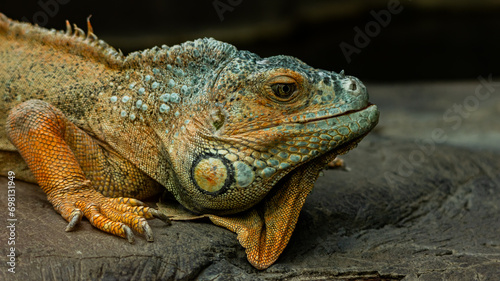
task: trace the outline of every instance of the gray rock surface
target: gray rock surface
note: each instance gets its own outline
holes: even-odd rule
[[[170,227],[157,220],[149,221],[155,234],[155,243],[148,243],[139,236],[134,245],[94,229],[84,220],[75,232],[64,232],[66,222],[54,211],[41,190],[36,186],[16,180],[16,274],[6,272],[7,253],[7,179],[0,177],[0,221],[4,222],[0,243],[2,250],[0,280],[296,280],[497,280],[500,273],[500,153],[495,138],[478,143],[467,141],[467,134],[472,129],[479,134],[493,136],[500,116],[498,94],[480,105],[456,130],[440,118],[452,104],[462,102],[477,85],[473,82],[459,88],[456,84],[419,86],[370,86],[373,103],[379,104],[382,112],[380,126],[355,149],[343,157],[350,171],[326,170],[307,200],[290,243],[276,263],[265,271],[255,270],[246,260],[244,249],[236,242],[236,235],[207,221],[189,222],[174,222]],[[445,143],[425,142],[436,127],[444,127],[449,137]],[[437,91],[450,88],[458,90],[448,94]]]

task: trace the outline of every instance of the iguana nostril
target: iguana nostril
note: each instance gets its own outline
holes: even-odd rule
[[[357,89],[357,83],[355,81],[351,81],[351,83],[349,87],[349,90],[354,91],[358,90]]]

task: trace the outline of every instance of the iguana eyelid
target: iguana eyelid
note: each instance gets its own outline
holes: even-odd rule
[[[274,84],[278,83],[283,84],[289,84],[293,83],[298,84],[297,80],[292,77],[288,75],[278,75],[280,76],[275,76],[268,80],[267,84]]]

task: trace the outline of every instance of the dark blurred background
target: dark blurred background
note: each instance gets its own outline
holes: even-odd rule
[[[86,31],[86,18],[91,14],[94,31],[99,37],[125,53],[164,44],[171,45],[202,37],[213,37],[258,54],[262,57],[283,54],[295,56],[315,67],[337,71],[345,69],[346,73],[373,82],[455,80],[472,80],[481,75],[497,75],[500,58],[500,0],[416,0],[410,1],[374,0],[370,1],[352,0],[299,0],[255,1],[245,0],[173,1],[158,0],[144,1],[80,1],[72,0],[9,1],[3,0],[0,4],[0,11],[12,19],[34,22],[49,28],[64,29],[66,18]]]

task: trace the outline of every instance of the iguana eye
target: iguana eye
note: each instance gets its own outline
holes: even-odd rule
[[[299,84],[298,84],[297,80],[287,75],[280,75],[274,77],[267,82],[267,91],[270,98],[276,101],[283,102],[287,102],[292,101],[296,97],[297,97],[300,90]]]
[[[276,96],[277,97],[281,99],[287,99],[292,96],[295,92],[297,88],[296,84],[294,83],[277,83],[270,86]]]

